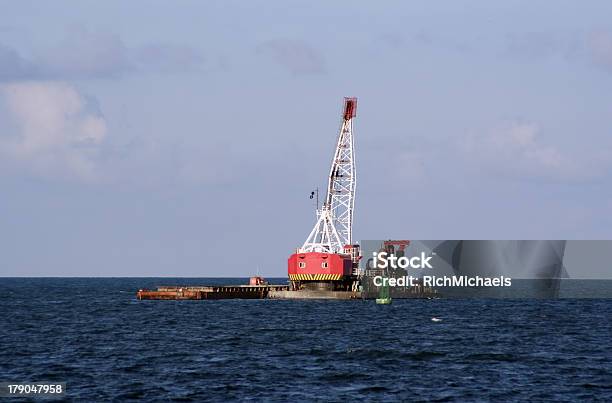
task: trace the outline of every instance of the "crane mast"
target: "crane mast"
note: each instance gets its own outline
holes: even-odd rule
[[[356,182],[356,173],[354,156],[353,119],[356,115],[357,98],[345,98],[341,126],[332,160],[328,178],[327,195],[322,206],[317,212],[317,222],[299,251],[303,253],[308,252],[342,253],[345,246],[352,245],[352,229]]]

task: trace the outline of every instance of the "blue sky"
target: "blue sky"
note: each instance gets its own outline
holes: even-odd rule
[[[0,22],[0,275],[115,276],[245,276],[257,271],[268,276],[284,276],[287,256],[302,243],[315,222],[309,192],[324,183],[339,123],[342,96],[359,97],[356,136],[358,180],[354,236],[358,239],[612,239],[612,140],[612,4],[608,2],[524,1],[384,2],[268,1],[207,1],[53,2],[5,1]]]

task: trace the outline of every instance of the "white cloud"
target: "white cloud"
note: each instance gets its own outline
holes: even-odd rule
[[[538,124],[531,122],[511,122],[496,128],[478,133],[471,133],[462,143],[460,147],[464,152],[464,156],[470,164],[475,164],[479,169],[492,170],[496,173],[502,173],[515,176],[538,178],[572,180],[588,178],[598,174],[596,167],[588,161],[571,157],[555,146],[546,144],[540,139],[541,130]]]
[[[84,79],[117,78],[128,74],[151,72],[164,73],[181,72],[203,67],[206,60],[199,51],[188,46],[157,43],[150,43],[137,46],[127,46],[119,35],[105,32],[92,31],[82,28],[76,28],[66,33],[66,37],[59,43],[35,53],[34,57],[24,58],[17,49],[0,43],[0,81],[9,82],[35,80],[70,80],[75,78]]]
[[[80,93],[71,85],[59,82],[21,82],[0,86],[0,96],[4,102],[5,108],[2,112],[11,120],[12,126],[2,127],[0,134],[0,157],[6,162],[29,170],[36,175],[47,176],[57,175],[91,181],[97,177],[95,160],[107,132],[106,121],[95,108],[91,101]]]

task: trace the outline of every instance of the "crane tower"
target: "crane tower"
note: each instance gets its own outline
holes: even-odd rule
[[[307,288],[321,288],[340,290],[355,286],[358,273],[359,245],[353,244],[352,233],[356,183],[356,174],[354,154],[353,119],[356,115],[357,98],[345,98],[341,125],[329,173],[326,197],[320,209],[316,212],[316,223],[304,243],[288,260],[288,273],[294,289]]]

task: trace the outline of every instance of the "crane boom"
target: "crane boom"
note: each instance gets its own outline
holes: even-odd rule
[[[326,199],[321,208],[317,212],[317,222],[300,250],[302,252],[316,252],[341,253],[345,245],[352,245],[352,230],[356,183],[356,173],[354,156],[353,119],[356,115],[357,98],[344,98],[343,117],[329,174]]]
[[[340,131],[329,175],[327,195],[327,201],[330,206],[336,229],[340,238],[343,243],[341,247],[352,244],[352,227],[356,181],[356,171],[354,157],[353,124],[353,119],[356,115],[357,98],[345,98],[345,102],[342,125]]]

